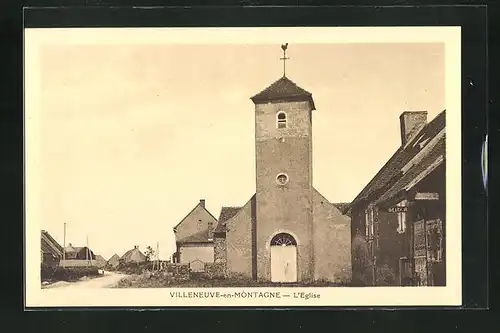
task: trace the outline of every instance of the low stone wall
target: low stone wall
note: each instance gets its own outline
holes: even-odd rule
[[[68,260],[62,260],[59,262],[59,266],[62,267],[97,267],[99,263],[95,260],[84,260],[70,259]]]
[[[167,263],[164,268],[164,272],[165,270],[168,276],[169,275],[173,277],[174,279],[179,280],[189,280],[190,278],[190,268],[188,263]]]
[[[220,262],[214,263],[216,262],[212,263],[206,263],[205,266],[205,276],[209,278],[225,278],[226,276],[226,265],[224,262]]]

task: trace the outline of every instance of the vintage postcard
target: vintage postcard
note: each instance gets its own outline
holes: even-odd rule
[[[194,306],[436,306],[461,304],[461,27],[359,27],[355,28],[157,28],[25,29],[25,97],[26,307],[117,306],[141,307]]]

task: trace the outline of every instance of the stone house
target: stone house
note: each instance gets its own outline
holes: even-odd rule
[[[111,269],[115,269],[118,267],[119,263],[119,261],[120,257],[115,253],[114,255],[110,257],[106,263],[106,268]]]
[[[91,249],[85,246],[81,247],[76,247],[69,243],[67,247],[65,249],[65,259],[68,260],[95,260],[96,256],[95,255]]]
[[[400,117],[401,145],[394,154],[368,184],[363,189],[346,209],[346,213],[351,216],[353,282],[357,285],[446,285],[445,262],[445,224],[446,216],[445,149],[445,110],[436,116],[431,122],[427,123],[427,111],[403,112]]]
[[[174,255],[174,262],[179,263],[189,263],[192,271],[203,271],[205,263],[209,263],[214,262],[214,238],[213,233],[218,221],[205,207],[205,200],[201,199],[197,205],[174,227],[174,232],[176,240],[176,251]]]
[[[119,262],[119,263],[126,264],[134,263],[138,264],[141,263],[146,262],[147,258],[145,254],[140,251],[139,246],[135,245],[133,248],[127,251],[120,257]]]

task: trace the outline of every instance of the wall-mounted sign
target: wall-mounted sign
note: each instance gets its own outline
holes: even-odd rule
[[[415,200],[439,200],[439,194],[437,193],[416,193],[415,196]]]
[[[389,213],[400,213],[409,211],[407,206],[397,206],[395,207],[389,207],[388,210]]]

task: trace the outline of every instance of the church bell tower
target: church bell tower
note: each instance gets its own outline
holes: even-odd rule
[[[255,106],[256,190],[256,200],[254,233],[256,278],[266,280],[276,280],[275,266],[285,265],[284,274],[289,274],[289,282],[309,280],[313,277],[314,258],[313,254],[312,159],[312,112],[315,108],[312,94],[298,86],[286,76],[285,69],[287,44],[282,46],[284,63],[283,76],[265,89],[251,98]],[[287,262],[277,263],[276,259],[272,259],[271,251],[281,234],[293,248]],[[296,251],[295,258],[292,252]]]

